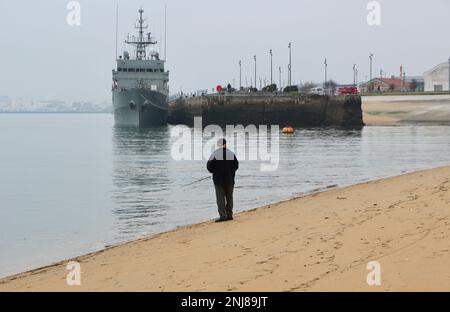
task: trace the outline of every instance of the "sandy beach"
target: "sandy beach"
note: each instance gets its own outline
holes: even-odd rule
[[[385,95],[383,96],[364,96],[362,99],[363,118],[366,125],[396,125],[400,123],[417,123],[450,124],[450,95],[421,95],[399,96],[391,96]]]
[[[235,221],[217,224],[212,222],[203,223],[135,241],[74,259],[82,264],[81,286],[66,286],[67,261],[47,267],[0,280],[0,291],[130,291],[134,290],[153,291],[376,291],[450,291],[450,191],[450,167],[444,167],[327,191],[271,205],[237,215]],[[366,267],[369,261],[379,261],[381,268],[381,286],[369,286],[366,281],[369,271]]]

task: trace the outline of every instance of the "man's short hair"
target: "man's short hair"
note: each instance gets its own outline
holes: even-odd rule
[[[227,142],[226,141],[223,137],[222,139],[219,139],[217,143],[218,146],[225,146]]]

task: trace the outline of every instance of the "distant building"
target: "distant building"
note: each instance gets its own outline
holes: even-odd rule
[[[65,101],[61,100],[41,100],[39,104],[41,110],[48,112],[60,112],[66,110],[67,110],[67,105]]]
[[[410,84],[410,91],[413,92],[423,92],[424,90],[424,77],[422,76],[408,76],[404,79]]]
[[[97,108],[90,102],[73,102],[72,105],[72,110],[75,111],[82,112],[93,111]]]
[[[7,96],[0,96],[0,111],[8,111],[10,109],[11,105],[11,99]]]
[[[392,76],[391,78],[375,78],[367,82],[363,83],[359,85],[360,92],[364,93],[375,92],[409,92],[413,91],[414,84],[410,81],[408,79],[404,79],[397,77]]]
[[[430,70],[424,73],[425,85],[425,91],[439,92],[440,91],[446,91],[450,90],[449,86],[450,87],[449,83],[450,79],[450,75],[449,62],[445,62],[436,66]]]

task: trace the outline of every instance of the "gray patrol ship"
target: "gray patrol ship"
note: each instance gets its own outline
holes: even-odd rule
[[[156,44],[158,42],[152,40],[151,33],[144,34],[144,30],[148,28],[148,26],[143,18],[143,11],[142,7],[139,11],[139,18],[135,27],[138,31],[138,36],[128,37],[125,43],[134,47],[135,54],[131,57],[129,52],[125,51],[117,60],[117,68],[112,72],[113,80],[112,95],[115,124],[121,126],[133,126],[140,127],[164,125],[167,123],[168,108],[169,80],[169,72],[164,69],[165,61],[160,59],[158,52],[147,48]]]

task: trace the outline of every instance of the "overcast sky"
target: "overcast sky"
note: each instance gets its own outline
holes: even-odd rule
[[[301,81],[323,81],[323,61],[327,56],[329,65],[329,77],[341,83],[352,83],[352,67],[355,62],[359,69],[359,81],[369,75],[369,54],[374,53],[374,73],[382,69],[389,75],[399,75],[399,67],[403,64],[407,75],[420,75],[431,67],[447,60],[450,55],[450,41],[447,36],[450,26],[450,0],[381,0],[381,26],[369,26],[366,20],[368,13],[366,0],[222,0],[156,0],[150,1],[118,0],[120,9],[119,37],[122,42],[127,33],[134,33],[133,27],[139,6],[144,6],[146,16],[157,40],[163,39],[165,4],[168,9],[167,67],[170,71],[171,93],[210,88],[218,85],[239,80],[239,59],[243,64],[243,83],[253,77],[253,55],[257,54],[258,76],[270,79],[270,64],[269,49],[273,49],[274,78],[278,83],[278,67],[282,66],[283,80],[287,77],[288,43],[293,42],[293,80],[297,83]],[[94,102],[111,101],[111,70],[115,64],[115,22],[116,0],[81,0],[81,26],[69,26],[66,21],[67,13],[67,0],[42,0],[36,1],[0,0],[0,95],[41,99],[85,100]],[[120,42],[119,51],[123,50],[124,45]]]

